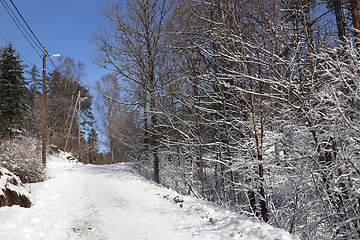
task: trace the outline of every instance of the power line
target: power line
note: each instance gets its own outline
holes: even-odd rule
[[[43,47],[43,46],[38,39],[29,26],[23,17],[20,12],[15,5],[12,0],[10,0],[10,1],[15,9],[19,15],[30,31],[41,47],[42,49]]]
[[[9,43],[1,34],[0,37],[7,43]]]
[[[6,2],[5,0],[0,0],[0,1],[11,18],[23,35],[38,55],[40,55],[40,54],[36,49],[29,39],[28,36],[29,36],[33,43],[40,49],[41,49],[36,43],[31,36],[26,30],[24,26],[21,24],[20,20],[16,17],[15,13],[14,13]],[[25,34],[24,32],[25,30]]]
[[[5,0],[0,0],[0,1],[3,5],[5,9],[8,13],[21,32],[32,47],[39,56],[42,56],[43,46],[24,18],[12,0],[10,0],[11,3],[14,8],[26,26],[30,33],[28,32],[12,10],[6,2]],[[49,59],[50,60],[50,64],[53,68],[55,70],[59,73],[61,78],[62,78],[61,74],[58,70],[56,66],[50,56],[47,50],[46,51],[46,55]],[[33,45],[25,34],[17,23],[18,22],[29,37],[36,46],[38,48],[42,51],[39,53]],[[16,18],[17,22],[16,22],[14,18]]]
[[[43,48],[43,46],[32,30],[20,12],[12,0],[10,0],[10,1],[17,12],[29,30],[32,34],[33,36],[41,47],[41,51]],[[53,67],[57,70],[56,66],[55,65],[52,60],[51,58],[50,60],[51,62]],[[48,52],[49,51],[46,51],[46,55],[50,58],[50,56]]]

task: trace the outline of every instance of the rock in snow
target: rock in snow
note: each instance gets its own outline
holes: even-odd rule
[[[55,239],[66,239],[131,240],[135,239],[162,240],[220,239],[267,240],[298,240],[299,237],[290,234],[284,230],[275,228],[263,222],[257,222],[221,207],[213,203],[207,202],[188,196],[182,196],[173,191],[158,185],[139,176],[130,164],[118,164],[101,166],[85,165],[75,162],[68,162],[64,156],[59,155],[58,157],[49,157],[47,168],[48,181],[26,185],[31,188],[31,200],[33,205],[30,209],[21,208],[17,206],[0,208],[0,240]]]
[[[5,168],[0,168],[0,207],[7,206],[19,205],[19,206],[27,208],[31,207],[31,203],[28,197],[29,193],[27,189],[25,188],[21,182],[20,178],[19,178]]]

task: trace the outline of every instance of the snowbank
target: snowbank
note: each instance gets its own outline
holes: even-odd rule
[[[239,214],[225,209],[214,203],[204,201],[188,196],[182,196],[172,190],[149,183],[153,185],[151,192],[159,197],[159,200],[170,202],[175,206],[179,207],[178,212],[193,219],[191,222],[187,222],[187,223],[191,229],[192,227],[194,236],[198,236],[202,239],[231,239],[254,240],[299,240],[300,238],[295,235],[295,236],[284,230],[275,228],[264,222],[257,222]]]

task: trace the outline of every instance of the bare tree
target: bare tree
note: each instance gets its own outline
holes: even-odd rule
[[[171,8],[171,1],[167,0],[134,0],[122,5],[122,1],[109,2],[107,7],[102,7],[101,12],[108,20],[108,24],[101,30],[93,36],[93,41],[98,45],[98,51],[96,57],[94,57],[93,62],[118,74],[121,80],[130,82],[134,88],[132,94],[136,97],[134,92],[141,90],[137,94],[138,100],[132,103],[135,105],[144,107],[145,121],[147,124],[147,113],[151,122],[150,127],[143,130],[151,135],[151,153],[153,160],[154,181],[159,183],[159,179],[158,126],[158,120],[156,100],[156,96],[159,84],[161,74],[159,68],[164,56],[163,46],[161,44],[165,35],[165,21]]]
[[[117,113],[119,110],[118,103],[115,101],[120,101],[120,88],[116,76],[113,74],[109,74],[102,77],[100,81],[96,81],[95,88],[99,95],[95,104],[96,108],[99,113],[101,122],[100,121],[99,130],[106,136],[107,140],[106,142],[109,147],[111,156],[111,163],[115,163],[114,154],[115,156],[115,143],[116,139],[115,132],[115,124]]]

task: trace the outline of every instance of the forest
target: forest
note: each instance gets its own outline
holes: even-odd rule
[[[90,37],[97,48],[91,62],[112,72],[102,77],[93,87],[96,94],[94,105],[100,116],[99,122],[94,123],[91,104],[94,100],[88,88],[80,84],[84,66],[70,58],[60,59],[58,68],[48,75],[48,137],[51,144],[63,150],[72,113],[69,106],[74,106],[79,90],[83,97],[81,101],[84,163],[114,163],[120,161],[131,161],[144,176],[180,193],[209,201],[298,235],[303,239],[360,239],[360,162],[360,105],[359,101],[360,79],[360,23],[357,0],[241,0],[133,0],[125,1],[115,0],[100,8],[100,13],[109,21]],[[41,94],[36,67],[32,69],[28,88],[21,74],[24,70],[15,54],[7,57],[14,49],[10,45],[2,49],[0,68],[0,100],[2,149],[9,149],[4,145],[26,135],[36,139],[39,135]],[[16,94],[17,101],[11,99],[12,93],[6,93],[6,68],[18,71]],[[100,154],[97,144],[98,132],[106,139],[107,158]],[[75,123],[75,129],[71,136],[69,150],[76,154],[78,147]],[[14,65],[8,68],[7,61]],[[22,170],[20,165],[13,170]]]
[[[120,1],[111,2],[100,10],[109,23],[91,36],[98,50],[92,61],[104,68],[112,70],[113,74],[102,80],[97,88],[104,97],[109,125],[113,126],[109,132],[125,151],[128,159],[134,162],[142,173],[155,181],[182,193],[205,199],[297,234],[303,239],[356,239],[360,238],[359,217],[359,116],[359,24],[358,1],[328,0],[324,1],[306,0],[267,1],[255,0],[198,0],[178,1],[156,0],[134,0],[124,4]]]

